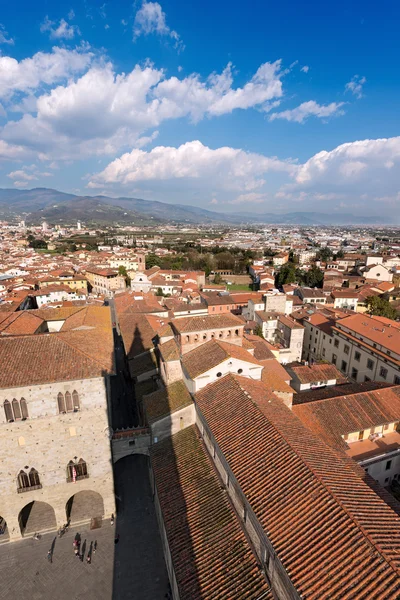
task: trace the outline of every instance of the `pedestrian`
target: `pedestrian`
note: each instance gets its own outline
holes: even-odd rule
[[[114,526],[114,514],[112,514],[111,517],[111,522],[110,520],[112,526],[113,524]]]
[[[52,552],[50,549],[47,554],[47,558],[50,563],[52,563]]]
[[[119,532],[116,536],[114,541],[116,545],[119,541],[120,535]]]
[[[97,540],[95,540],[94,545],[93,552],[96,553],[97,545]]]

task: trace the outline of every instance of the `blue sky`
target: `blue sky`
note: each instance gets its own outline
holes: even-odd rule
[[[212,1],[98,2],[91,0],[64,2],[28,1],[8,3],[0,18],[0,186],[21,189],[45,186],[79,194],[125,195],[194,205],[225,212],[278,212],[319,210],[323,212],[351,212],[359,215],[400,214],[400,122],[399,111],[400,5],[394,2],[342,2],[328,3]]]

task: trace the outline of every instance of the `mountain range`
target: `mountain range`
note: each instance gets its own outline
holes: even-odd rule
[[[351,214],[334,214],[315,212],[294,212],[282,214],[221,213],[197,207],[125,197],[91,196],[79,196],[47,188],[35,188],[30,190],[0,189],[0,219],[24,218],[28,224],[38,224],[44,220],[54,224],[70,225],[79,220],[88,225],[133,224],[137,226],[154,225],[170,222],[192,224],[230,224],[234,225],[247,224],[306,225],[378,225],[387,222],[383,217],[374,216],[357,217]]]

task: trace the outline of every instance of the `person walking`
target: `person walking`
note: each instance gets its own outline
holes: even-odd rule
[[[47,559],[51,564],[52,562],[52,553],[51,549],[50,549],[47,554]]]

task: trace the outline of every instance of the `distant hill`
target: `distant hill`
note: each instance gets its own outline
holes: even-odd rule
[[[0,189],[0,218],[24,217],[27,222],[35,224],[45,220],[55,224],[68,225],[80,220],[88,224],[125,224],[146,225],[170,222],[193,224],[238,224],[314,225],[378,225],[387,222],[383,217],[357,217],[351,214],[331,214],[315,212],[297,212],[282,214],[221,213],[197,207],[125,197],[114,198],[106,196],[79,196],[45,188],[35,188],[30,190]]]

